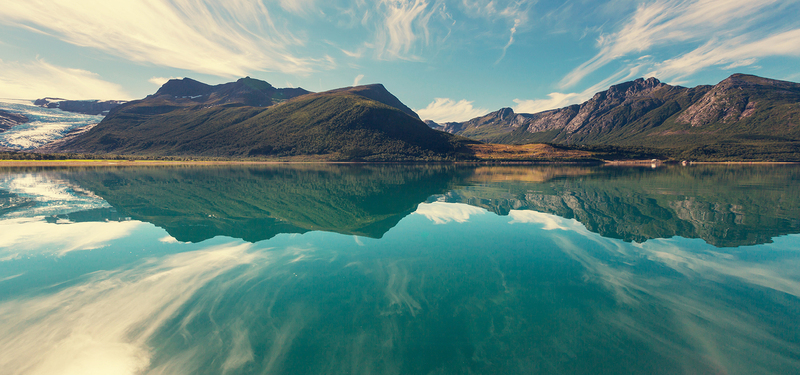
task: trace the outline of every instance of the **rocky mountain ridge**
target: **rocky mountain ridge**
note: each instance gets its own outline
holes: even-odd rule
[[[515,113],[511,108],[504,108],[484,116],[460,123],[450,123],[440,128],[445,131],[483,141],[514,144],[541,142],[562,144],[629,146],[643,146],[660,148],[692,149],[713,144],[733,143],[746,149],[760,146],[768,141],[772,147],[777,144],[795,149],[800,140],[800,84],[735,73],[715,86],[704,85],[690,88],[665,84],[654,78],[640,79],[612,86],[607,90],[598,93],[584,103],[532,114]]]

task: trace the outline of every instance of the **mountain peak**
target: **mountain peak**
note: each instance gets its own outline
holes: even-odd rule
[[[743,87],[762,86],[778,88],[793,91],[800,90],[800,84],[793,82],[771,79],[748,74],[736,73],[722,81],[716,86],[725,87]]]
[[[627,96],[658,88],[664,85],[658,79],[651,77],[646,79],[640,78],[632,81],[626,82],[611,86],[607,92],[612,93],[623,93]]]
[[[504,120],[510,118],[510,117],[515,115],[515,114],[512,108],[506,107],[505,108],[501,108],[498,112],[497,110],[497,116],[498,116],[500,120]]]
[[[248,75],[247,77],[238,79],[236,83],[240,85],[243,85],[252,89],[262,91],[273,90],[276,88],[267,82],[262,80],[251,78]]]
[[[382,103],[398,109],[416,119],[420,120],[419,116],[412,109],[408,107],[386,89],[383,84],[378,83],[372,84],[349,87],[327,91],[326,93],[349,93],[362,96]]]
[[[212,89],[213,87],[204,83],[188,78],[181,79],[171,79],[160,87],[154,96],[167,95],[175,97],[189,97],[208,94]]]

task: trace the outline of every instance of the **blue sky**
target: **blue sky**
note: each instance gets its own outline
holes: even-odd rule
[[[265,80],[277,87],[301,87],[315,92],[357,84],[381,83],[423,117],[439,121],[464,120],[505,107],[528,113],[579,103],[613,84],[651,75],[667,83],[683,85],[714,84],[735,72],[800,82],[800,0],[644,0],[575,1],[479,0],[112,0],[12,0],[0,7],[0,98],[32,99],[49,96],[77,99],[132,99],[151,94],[170,77],[190,77],[214,85],[246,76]]]

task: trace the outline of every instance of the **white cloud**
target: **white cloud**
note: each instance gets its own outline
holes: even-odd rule
[[[311,72],[320,61],[298,57],[289,52],[291,48],[305,43],[287,30],[278,27],[274,24],[266,7],[261,1],[237,0],[221,2],[206,0],[134,0],[122,2],[103,2],[88,0],[53,1],[30,0],[6,4],[0,8],[0,22],[16,26],[36,29],[78,46],[93,48],[137,62],[184,69],[221,76],[243,76],[254,70],[301,74]]]
[[[163,237],[158,240],[159,242],[171,244],[175,243],[179,243],[179,241],[175,238],[169,235]]]
[[[354,81],[352,86],[358,86],[360,82],[364,77],[364,75],[363,74],[359,74],[359,75],[355,77]]]
[[[465,121],[469,120],[473,118],[487,114],[489,111],[482,108],[473,108],[472,101],[462,100],[457,102],[447,98],[436,98],[426,108],[415,110],[422,119],[428,120],[432,120],[436,122]]]
[[[125,237],[144,224],[138,221],[108,222],[89,222],[62,224],[54,224],[46,222],[42,216],[35,218],[21,218],[0,221],[0,260],[9,260],[28,255],[51,255],[62,256],[72,251],[91,250],[102,248],[108,245],[111,241]]]
[[[414,214],[424,216],[436,224],[443,224],[453,222],[463,223],[468,221],[471,216],[485,214],[488,212],[483,209],[465,204],[448,203],[440,202],[434,202],[432,203],[424,203],[420,204]]]
[[[564,93],[554,92],[549,94],[548,95],[549,99],[538,99],[526,100],[516,99],[512,100],[517,104],[513,108],[516,113],[536,113],[552,109],[564,107],[573,104],[582,102],[589,98],[581,93]]]
[[[130,99],[131,95],[124,91],[120,85],[104,81],[96,74],[85,70],[62,67],[50,64],[42,59],[38,59],[29,63],[9,62],[0,61],[0,97],[23,99],[35,99],[45,97],[58,97],[70,99]]]
[[[542,224],[544,230],[569,230],[581,225],[576,220],[567,219],[554,215],[539,212],[530,210],[510,210],[509,217],[513,219],[509,224],[524,223]]]
[[[778,0],[753,1],[745,0],[662,0],[641,5],[618,32],[608,35],[601,34],[598,38],[597,43],[600,50],[596,55],[573,70],[561,80],[560,87],[565,88],[573,86],[593,72],[611,62],[635,52],[644,52],[655,46],[678,42],[707,40],[713,36],[724,36],[723,41],[746,34],[746,28],[768,13],[769,9]]]
[[[168,77],[170,78],[164,77],[153,77],[149,79],[148,78],[148,82],[155,84],[153,85],[161,86],[166,83],[170,80],[175,79],[180,79],[177,77]]]

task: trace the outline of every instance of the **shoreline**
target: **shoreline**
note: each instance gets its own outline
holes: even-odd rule
[[[340,161],[255,161],[211,160],[174,161],[168,160],[128,160],[94,159],[85,160],[79,159],[69,159],[67,160],[0,160],[0,167],[60,167],[83,166],[118,167],[133,166],[170,166],[255,165],[300,164],[443,164],[514,165],[561,164],[565,165],[586,164],[594,164],[602,166],[640,166],[657,167],[671,165],[680,165],[680,163],[672,162],[646,160],[636,160],[622,161],[618,160],[595,163],[589,163],[579,160],[572,161],[562,160],[554,160],[550,161],[540,160],[523,161],[519,160],[489,160],[442,162],[350,162]],[[686,166],[695,165],[793,165],[800,164],[800,162],[738,161],[704,162],[693,161]]]
[[[305,162],[258,161],[185,161],[153,160],[108,160],[103,159],[99,160],[0,160],[0,167],[14,167],[37,166],[53,167],[66,166],[107,166],[111,167],[122,166],[166,166],[189,165],[238,165],[261,164],[297,164]]]

